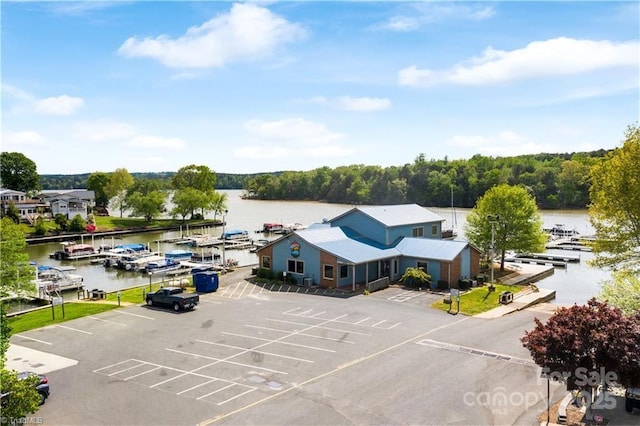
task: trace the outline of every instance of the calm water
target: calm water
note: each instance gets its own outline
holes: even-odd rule
[[[228,195],[227,229],[246,229],[252,234],[254,239],[264,238],[263,234],[253,232],[261,229],[264,222],[293,223],[298,222],[307,225],[337,216],[352,208],[352,205],[305,202],[244,200],[240,198],[241,191],[237,190],[225,191]],[[556,290],[556,303],[563,304],[583,303],[599,293],[601,282],[609,277],[608,273],[588,267],[585,261],[591,257],[591,253],[581,252],[571,252],[571,254],[580,254],[582,259],[581,264],[570,264],[567,269],[557,269],[554,275],[540,282],[539,286]],[[101,265],[72,261],[61,262],[48,258],[49,254],[60,248],[60,243],[32,245],[27,248],[31,260],[43,265],[55,265],[60,264],[76,266],[76,273],[84,277],[85,289],[98,289],[109,291],[148,283],[148,278],[142,274],[105,268]],[[160,244],[156,241],[180,236],[180,231],[173,232],[153,232],[128,236],[117,239],[88,238],[83,241],[98,246],[103,244],[138,243],[149,244],[153,250],[166,251],[180,247],[169,243]],[[588,222],[587,211],[542,211],[544,226],[551,227],[557,224],[564,224],[569,230],[574,228],[582,234],[591,235],[593,231]],[[467,209],[456,209],[455,216],[450,209],[431,208],[446,220],[445,227],[449,227],[454,223],[462,237]],[[236,259],[242,266],[256,264],[258,260],[256,255],[245,250],[228,250],[225,257]],[[213,228],[206,231],[217,236],[221,235],[222,228]],[[183,228],[183,233],[191,232]],[[213,249],[206,248],[208,254]]]

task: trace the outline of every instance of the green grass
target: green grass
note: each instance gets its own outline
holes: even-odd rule
[[[460,313],[468,315],[475,315],[489,310],[499,306],[499,294],[503,291],[510,291],[515,294],[523,289],[519,286],[514,286],[495,284],[495,291],[489,292],[489,286],[473,288],[460,296]],[[435,302],[430,306],[444,311],[448,311],[450,307],[441,300]],[[455,312],[457,308],[457,303],[454,297],[452,301],[453,304],[451,308]]]
[[[144,295],[149,292],[149,284],[141,286],[120,291],[120,301],[126,303],[130,303],[137,304],[144,303],[145,299]],[[113,292],[107,294],[106,300],[112,302],[117,302],[117,292]],[[161,283],[160,282],[156,283],[151,283],[151,291],[156,291],[161,287]],[[186,292],[192,292],[196,290],[190,286],[186,286],[184,290]]]
[[[65,316],[63,319],[62,306],[60,305],[54,307],[55,319],[52,319],[52,311],[51,307],[15,316],[7,319],[8,324],[12,330],[12,334],[20,333],[30,330],[71,320],[82,317],[96,314],[118,308],[118,305],[94,303],[76,303],[70,302],[64,304],[64,312]]]

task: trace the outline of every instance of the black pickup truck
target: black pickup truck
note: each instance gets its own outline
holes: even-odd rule
[[[178,287],[164,287],[155,292],[146,293],[146,302],[148,306],[159,305],[168,306],[172,306],[175,311],[186,310],[192,310],[199,302],[199,295],[194,293],[183,293],[182,289]]]

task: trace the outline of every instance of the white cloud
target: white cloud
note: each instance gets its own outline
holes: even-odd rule
[[[39,100],[34,103],[34,107],[37,112],[49,115],[73,115],[76,111],[78,109],[84,106],[84,99],[77,97],[73,97],[66,95],[62,95],[57,97],[51,97]]]
[[[2,94],[8,97],[20,100],[32,102],[36,99],[30,94],[14,86],[2,82],[1,88],[2,90]]]
[[[189,28],[183,36],[174,39],[164,34],[154,38],[149,37],[142,39],[131,37],[117,51],[127,57],[150,57],[169,67],[176,68],[208,68],[221,67],[230,62],[249,61],[269,56],[282,44],[300,39],[306,35],[306,31],[298,24],[292,23],[263,7],[250,3],[235,3],[228,13],[219,15],[199,26]]]
[[[378,26],[380,28],[395,31],[413,31],[425,26],[445,19],[472,20],[483,20],[492,17],[495,13],[493,7],[484,5],[474,5],[449,2],[441,2],[437,3],[419,3],[411,4],[412,9],[410,14],[400,15],[393,16],[386,22]]]
[[[532,141],[521,135],[509,130],[505,130],[492,136],[470,135],[457,135],[451,138],[447,143],[448,146],[459,148],[468,148],[470,153],[475,154],[479,153],[484,155],[505,157],[546,152],[561,152],[563,147],[552,144],[542,144]]]
[[[340,110],[356,112],[373,112],[388,109],[392,104],[391,100],[387,98],[359,97],[343,96],[333,99],[329,99],[322,96],[317,96],[308,99],[298,100],[298,102],[323,105],[327,105]]]
[[[617,67],[639,67],[640,42],[636,41],[623,42],[580,40],[562,37],[548,40],[532,42],[523,48],[510,51],[502,51],[488,47],[479,57],[471,58],[466,65],[458,65],[449,70],[437,71],[426,69],[420,69],[414,65],[400,70],[398,74],[399,85],[407,86],[428,87],[442,84],[481,85],[552,76],[571,75]]]
[[[257,159],[291,158],[302,157],[342,157],[350,155],[354,152],[351,148],[344,147],[338,144],[344,138],[343,134],[330,131],[322,124],[299,118],[289,118],[284,120],[268,121],[254,119],[245,123],[245,128],[249,134],[251,139],[249,144],[234,150],[234,156],[238,158]]]
[[[181,139],[177,138],[166,138],[149,135],[140,135],[131,139],[128,143],[129,146],[147,148],[159,148],[166,149],[179,150],[183,149],[186,145],[185,141]]]
[[[357,97],[341,96],[337,100],[340,109],[349,111],[364,112],[380,111],[389,108],[391,105],[391,100],[385,98]]]
[[[79,122],[75,124],[75,137],[80,140],[103,141],[110,141],[122,139],[130,137],[136,134],[137,130],[134,126],[127,123],[103,120],[92,122]]]
[[[37,132],[32,130],[27,131],[22,131],[10,133],[4,139],[7,145],[24,146],[40,146],[44,144],[45,138]]]

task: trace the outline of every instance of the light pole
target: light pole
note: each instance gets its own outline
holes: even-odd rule
[[[499,219],[499,215],[488,215],[487,218],[491,224],[491,234],[490,257],[490,270],[491,274],[490,285],[491,289],[493,287],[494,279],[494,269],[493,264],[494,258],[495,236],[495,226]]]
[[[228,210],[224,210],[222,227],[223,225],[222,234],[222,261],[223,271],[226,272],[226,256],[225,252],[226,240],[225,232],[226,216],[228,212]]]

